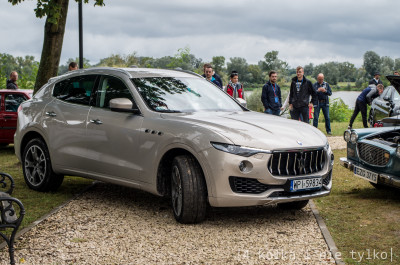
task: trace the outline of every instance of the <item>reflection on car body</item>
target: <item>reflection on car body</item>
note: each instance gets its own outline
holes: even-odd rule
[[[196,74],[182,71],[155,69],[139,69],[94,68],[74,71],[51,80],[28,102],[21,105],[15,142],[15,152],[22,162],[25,180],[30,188],[40,191],[55,190],[61,185],[64,175],[76,175],[141,189],[160,196],[170,197],[175,218],[182,223],[200,223],[205,217],[207,204],[216,207],[251,206],[275,203],[283,207],[299,209],[305,207],[309,199],[329,195],[332,185],[333,154],[326,138],[319,130],[305,123],[249,111],[223,91]]]

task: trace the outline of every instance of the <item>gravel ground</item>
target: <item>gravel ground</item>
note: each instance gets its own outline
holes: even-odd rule
[[[18,264],[335,264],[311,210],[307,207],[300,211],[284,211],[274,206],[268,206],[237,208],[214,208],[209,210],[206,221],[196,225],[181,225],[174,220],[169,201],[137,190],[99,183],[91,189],[36,226],[17,240],[15,256]],[[328,137],[333,149],[345,148],[345,143],[341,137]],[[8,264],[8,248],[3,248],[0,252],[0,264]]]

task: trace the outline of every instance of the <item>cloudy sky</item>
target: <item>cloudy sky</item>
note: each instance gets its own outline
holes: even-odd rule
[[[363,54],[370,49],[382,56],[400,58],[400,1],[380,0],[340,0],[332,1],[308,0],[304,1],[290,0],[269,1],[265,0],[204,0],[200,1],[186,0],[105,0],[106,7],[93,7],[93,1],[83,6],[84,48],[84,56],[93,64],[112,54],[129,54],[135,52],[142,56],[160,57],[168,55],[173,56],[179,48],[189,47],[193,55],[208,62],[213,56],[238,57],[244,57],[250,63],[258,63],[267,51],[278,50],[280,59],[288,62],[290,66],[304,65],[311,62],[317,64],[329,61],[349,61],[359,67],[363,61]],[[4,0],[0,2],[0,53],[7,53],[16,56],[33,55],[39,60],[43,42],[43,31],[45,19],[35,18],[34,10],[37,0],[26,0],[15,7]],[[78,8],[75,0],[70,0],[69,10],[61,60],[62,65],[70,58],[79,57],[78,42]]]

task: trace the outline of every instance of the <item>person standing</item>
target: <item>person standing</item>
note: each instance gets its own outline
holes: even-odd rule
[[[75,62],[70,62],[68,67],[68,71],[71,71],[78,70],[78,64]]]
[[[316,93],[311,82],[307,79],[306,79],[304,75],[304,71],[303,67],[299,66],[296,69],[296,77],[293,77],[290,88],[289,104],[289,108],[292,112],[291,118],[295,120],[299,120],[301,114],[303,118],[303,122],[309,123],[309,107],[316,106],[317,102],[317,98]],[[311,103],[310,100],[310,95],[311,97]]]
[[[6,87],[7,89],[16,90],[18,89],[18,86],[16,82],[17,82],[18,78],[18,73],[16,71],[12,71],[10,74],[10,79],[6,81]]]
[[[217,80],[214,76],[214,72],[212,66],[209,64],[206,65],[208,66],[204,68],[204,77],[209,81],[213,83],[222,89],[222,83]]]
[[[377,86],[379,84],[383,84],[381,80],[380,79],[380,74],[379,72],[375,72],[374,77],[374,78],[369,81],[369,85],[373,85]]]
[[[223,85],[222,78],[221,80],[220,76],[213,71],[212,70],[212,78],[216,80],[218,82],[212,82],[216,84],[222,89]],[[206,70],[211,68],[213,70],[213,68],[211,64],[206,63],[206,64],[203,65],[203,69],[204,73],[205,74],[201,75],[210,81],[207,77]]]
[[[245,99],[244,97],[244,93],[243,86],[238,80],[238,74],[236,71],[232,71],[231,75],[230,76],[230,80],[226,88],[226,92],[231,96],[236,99],[236,98],[240,98]]]
[[[279,116],[282,105],[281,91],[279,86],[277,83],[277,72],[275,71],[270,71],[269,74],[269,81],[263,86],[262,91],[261,100],[264,106],[266,114],[270,114],[274,115]]]
[[[330,119],[329,114],[329,96],[333,95],[332,94],[332,91],[328,83],[324,81],[324,76],[321,72],[317,77],[317,82],[313,85],[314,89],[316,92],[318,100],[317,103],[316,107],[314,107],[314,113],[313,126],[317,128],[318,128],[318,121],[321,108],[325,119],[325,125],[326,131],[328,135],[331,135]]]
[[[374,98],[375,98],[382,94],[384,87],[381,83],[376,86],[374,85],[370,85],[362,91],[360,95],[357,98],[354,110],[349,124],[348,129],[351,129],[354,121],[359,112],[361,112],[363,124],[364,128],[368,128],[367,119],[367,104],[371,104]]]

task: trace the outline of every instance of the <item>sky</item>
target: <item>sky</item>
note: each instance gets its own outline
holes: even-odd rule
[[[293,67],[310,63],[315,65],[330,61],[351,62],[358,67],[362,65],[364,52],[371,50],[382,56],[400,59],[400,15],[400,1],[392,0],[324,0],[281,0],[277,1],[261,0],[204,0],[200,1],[186,0],[105,0],[105,7],[93,7],[94,0],[89,0],[89,4],[83,5],[83,53],[92,65],[113,54],[127,55],[135,52],[140,56],[158,57],[175,55],[178,49],[188,47],[195,56],[206,62],[211,60],[213,56],[224,56],[228,62],[230,57],[243,57],[252,65],[263,59],[266,53],[273,50],[279,51],[279,58]],[[26,0],[15,7],[4,0],[0,2],[0,52],[18,56],[32,55],[39,61],[43,43],[44,19],[35,18],[34,10],[37,0]],[[69,58],[79,57],[78,6],[74,0],[70,0],[67,22],[60,64],[65,64]]]

